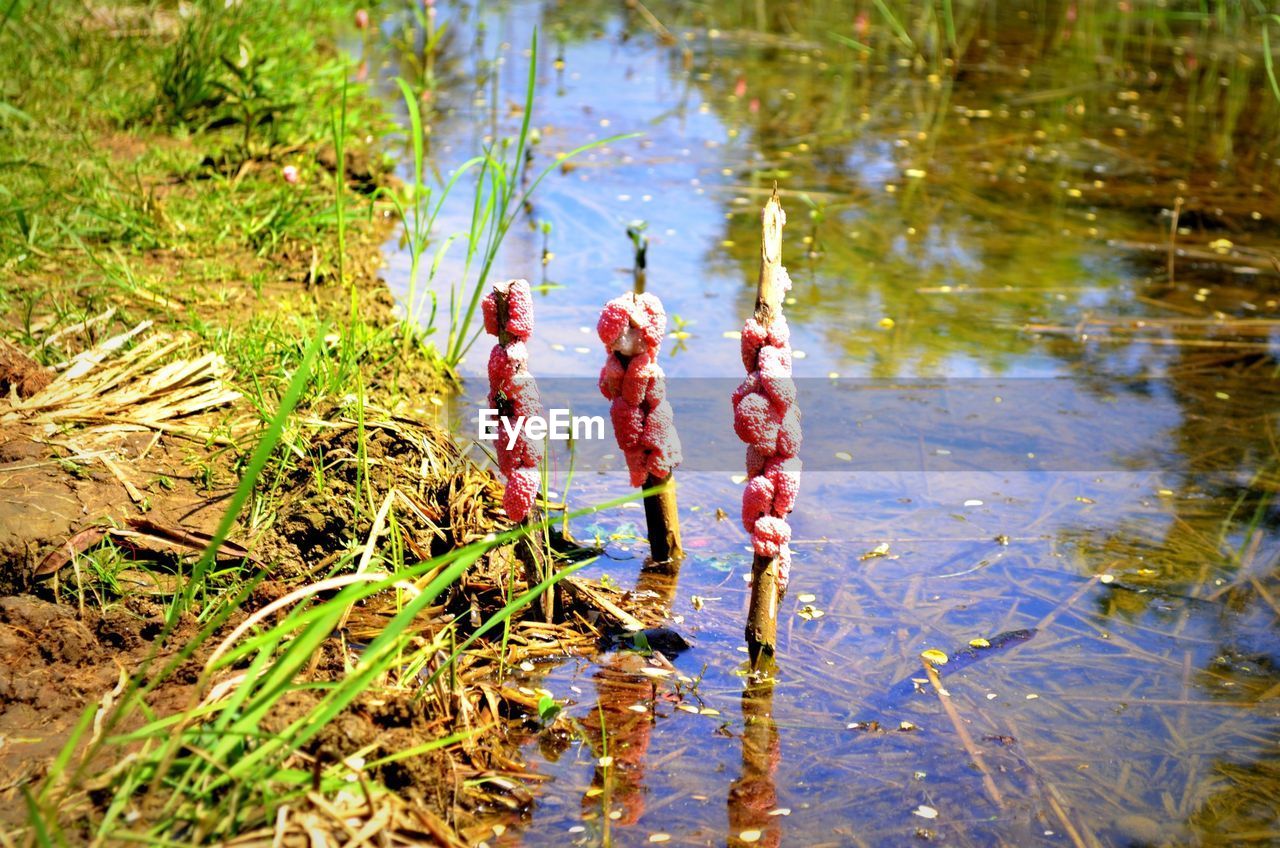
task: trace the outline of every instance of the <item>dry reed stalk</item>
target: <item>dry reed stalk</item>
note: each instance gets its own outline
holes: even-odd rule
[[[126,344],[148,331],[151,322],[144,321],[125,333],[119,334],[63,363],[58,376],[42,390],[18,402],[0,403],[0,424],[21,421],[40,424],[129,425],[204,439],[206,434],[186,430],[173,421],[236,402],[242,396],[222,382],[227,369],[224,358],[211,352],[195,358],[160,362],[187,344],[184,337],[158,333],[144,336],[135,346],[126,349]]]
[[[674,469],[663,479],[650,474],[646,478],[643,489],[655,491],[643,497],[647,536],[650,544],[651,564],[645,567],[654,569],[659,572],[674,575],[678,573],[683,553],[679,521]],[[609,356],[617,356],[625,370],[631,358],[610,351]]]
[[[944,688],[936,670],[928,660],[923,660],[922,664],[935,693],[969,758],[982,776],[982,782],[985,790],[998,809],[1003,809],[1004,801],[991,773],[984,760],[980,751],[976,746],[950,698],[949,692]]]
[[[542,570],[539,566],[539,552],[536,548],[534,530],[537,524],[537,500],[521,524],[528,532],[516,542],[515,553],[523,567],[526,583],[531,588],[538,585],[541,581]],[[513,342],[514,338],[508,330],[510,285],[512,281],[495,283],[493,289],[495,300],[499,343],[505,347]],[[554,621],[556,591],[554,586],[540,597],[539,602],[544,619],[547,623]],[[505,405],[505,398],[498,397],[499,406]],[[508,406],[507,410],[499,410],[505,419]]]
[[[762,211],[761,261],[755,310],[755,319],[767,330],[781,313],[788,279],[782,264],[782,233],[786,219],[775,189]],[[754,554],[753,559],[751,593],[745,635],[753,665],[764,654],[772,654],[776,648],[779,595],[777,558]]]
[[[658,489],[643,498],[647,534],[650,545],[652,563],[646,567],[657,572],[674,576],[678,574],[683,552],[679,523],[676,487],[673,468],[664,479],[648,474],[644,486],[646,490]],[[646,291],[646,271],[643,258],[636,265],[633,291],[638,295]],[[610,350],[607,356],[617,356],[625,370],[632,358]]]
[[[660,570],[672,573],[677,572],[683,553],[679,523],[674,472],[670,472],[666,478],[656,478],[650,475],[646,481],[646,488],[657,487],[657,491],[645,497],[643,501],[653,566],[662,566]]]

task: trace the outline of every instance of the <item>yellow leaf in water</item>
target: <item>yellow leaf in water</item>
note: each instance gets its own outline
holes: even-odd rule
[[[888,542],[884,542],[879,544],[871,550],[861,555],[859,559],[863,561],[874,558],[887,556],[890,550],[890,546]]]
[[[924,651],[920,654],[921,658],[929,662],[934,665],[944,665],[948,662],[948,658],[947,654],[939,650],[933,649],[929,649]]]
[[[990,644],[988,640],[979,637],[970,640],[968,644],[974,648],[989,648]]]

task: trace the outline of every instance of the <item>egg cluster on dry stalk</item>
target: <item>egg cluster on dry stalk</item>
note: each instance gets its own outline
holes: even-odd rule
[[[598,334],[606,349],[606,361],[600,375],[599,386],[604,397],[612,401],[610,413],[619,447],[625,455],[632,486],[643,486],[649,478],[660,480],[666,478],[682,460],[681,444],[675,429],[672,407],[665,397],[665,374],[658,362],[660,346],[665,334],[666,316],[660,300],[654,295],[629,293],[608,302],[602,310],[597,327]]]
[[[781,229],[786,219],[775,196],[766,207],[760,290],[756,313],[747,319],[741,335],[741,357],[748,376],[733,394],[735,432],[746,445],[746,465],[749,479],[743,494],[742,522],[751,535],[756,556],[777,561],[777,593],[785,593],[791,568],[790,527],[785,518],[795,506],[802,466],[798,454],[802,442],[801,421],[793,375],[789,328],[781,307],[792,281],[781,263]]]
[[[778,314],[767,329],[754,316],[748,319],[742,333],[742,360],[749,374],[733,395],[735,433],[747,444],[746,462],[749,479],[743,495],[742,519],[745,529],[752,534],[754,552],[763,557],[778,558],[778,590],[785,593],[791,564],[789,545],[791,530],[785,519],[794,507],[798,492],[801,462],[797,455],[802,440],[795,385],[791,375],[791,352],[788,327],[784,316]]]
[[[530,438],[516,422],[542,416],[543,410],[536,382],[528,369],[528,352],[526,343],[534,327],[531,290],[527,281],[521,279],[496,284],[482,301],[485,330],[498,339],[490,354],[488,369],[490,389],[487,403],[499,413],[500,436],[496,444],[499,469],[508,480],[502,501],[508,517],[515,522],[523,521],[532,508],[541,480],[539,465],[543,455],[542,446]]]

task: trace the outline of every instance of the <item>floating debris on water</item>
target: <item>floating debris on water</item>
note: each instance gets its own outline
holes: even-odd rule
[[[882,542],[869,551],[863,554],[859,558],[860,561],[865,561],[870,559],[888,556],[890,549],[890,544],[887,542]]]

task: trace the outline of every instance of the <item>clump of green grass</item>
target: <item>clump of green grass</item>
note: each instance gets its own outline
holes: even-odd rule
[[[328,62],[318,72],[299,76],[296,55],[315,46],[315,39],[308,23],[333,21],[334,5],[302,0],[279,4],[226,3],[221,0],[203,0],[192,5],[184,16],[178,36],[162,54],[154,97],[150,104],[153,118],[170,127],[198,131],[215,126],[234,126],[238,129],[240,154],[246,158],[281,144],[314,139],[316,126],[325,115],[326,92],[345,83],[344,62]],[[336,5],[348,14],[346,3]]]
[[[559,156],[526,182],[521,178],[532,143],[531,129],[538,60],[538,36],[535,29],[530,48],[530,58],[520,127],[514,139],[501,138],[460,167],[446,187],[446,195],[463,173],[476,169],[475,188],[471,203],[472,215],[464,238],[466,253],[461,283],[454,282],[450,287],[448,336],[442,352],[445,365],[455,368],[483,331],[472,326],[479,303],[488,286],[503,240],[541,182],[565,161],[596,148],[630,138],[636,134],[621,134],[583,144]]]

